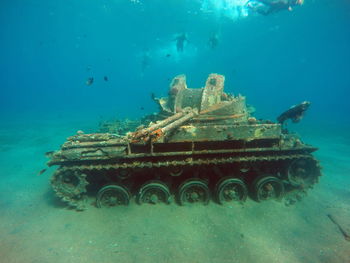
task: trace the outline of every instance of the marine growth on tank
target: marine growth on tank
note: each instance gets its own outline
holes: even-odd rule
[[[286,204],[292,204],[299,200],[317,181],[321,174],[319,162],[311,155],[317,148],[304,143],[296,134],[289,133],[282,124],[289,119],[298,122],[310,104],[305,102],[292,107],[278,117],[278,123],[267,120],[257,120],[248,110],[245,96],[224,93],[225,76],[218,74],[210,74],[203,88],[188,88],[185,75],[176,76],[171,82],[168,97],[160,98],[152,97],[159,107],[159,111],[149,123],[147,116],[143,120],[144,124],[124,135],[113,133],[99,133],[85,134],[81,132],[68,138],[58,151],[49,153],[50,160],[47,164],[60,166],[51,179],[51,184],[58,197],[79,210],[84,209],[91,198],[96,200],[92,203],[98,207],[127,205],[134,196],[139,204],[147,203],[151,204],[168,203],[174,199],[181,205],[197,203],[207,204],[211,198],[220,204],[244,202],[248,195],[259,202],[274,199],[285,199]],[[124,128],[123,123],[118,122],[114,131],[119,132],[118,125]],[[107,129],[114,124],[105,125],[102,129]]]

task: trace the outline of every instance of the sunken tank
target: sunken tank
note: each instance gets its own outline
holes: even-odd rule
[[[83,209],[90,203],[99,207],[110,207],[128,204],[134,197],[139,204],[147,203],[154,204],[175,201],[181,205],[198,203],[207,204],[211,199],[220,204],[244,202],[249,197],[259,202],[272,199],[283,200],[288,205],[297,201],[317,182],[321,174],[319,163],[312,155],[316,148],[306,144],[295,134],[288,133],[283,127],[283,123],[260,120],[252,117],[244,96],[234,96],[224,92],[224,76],[217,74],[210,74],[203,88],[192,89],[187,88],[185,75],[181,75],[174,78],[171,83],[168,98],[153,98],[160,107],[159,113],[153,116],[154,121],[122,136],[114,133],[103,133],[85,134],[81,132],[68,138],[58,151],[48,153],[49,159],[48,166],[57,165],[58,167],[51,179],[51,184],[57,196],[78,210]],[[287,115],[295,111],[295,106],[281,115],[284,122],[289,116],[293,121],[300,120],[305,108],[292,116]]]

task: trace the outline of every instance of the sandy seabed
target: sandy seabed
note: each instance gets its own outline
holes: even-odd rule
[[[0,261],[5,263],[106,262],[257,262],[265,263],[280,262],[290,263],[303,262],[350,262],[350,242],[346,241],[336,225],[326,216],[331,213],[345,229],[350,233],[350,137],[348,127],[330,130],[310,127],[305,132],[304,140],[320,148],[315,155],[321,162],[324,174],[319,183],[302,201],[293,206],[286,207],[283,203],[274,201],[261,203],[248,200],[244,205],[233,205],[221,206],[212,202],[207,206],[182,207],[175,204],[154,206],[133,204],[129,206],[110,209],[98,209],[92,206],[87,211],[79,212],[68,209],[56,199],[49,185],[49,178],[56,168],[51,168],[39,177],[38,172],[45,167],[46,159],[44,153],[58,148],[65,138],[75,133],[79,129],[89,129],[95,124],[72,121],[22,120],[2,124],[0,128]]]

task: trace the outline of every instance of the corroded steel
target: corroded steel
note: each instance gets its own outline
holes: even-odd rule
[[[180,118],[182,117],[187,113],[184,111],[174,114],[174,115],[167,118],[168,119],[163,120],[151,125],[150,126],[139,131],[134,132],[132,135],[131,140],[137,140],[143,137],[145,137],[149,136],[149,134],[158,129],[167,125],[167,124],[179,119]]]
[[[135,131],[130,131],[125,136],[118,133],[101,133],[85,134],[81,132],[68,138],[58,151],[48,153],[49,166],[56,165],[60,166],[51,179],[52,186],[58,197],[77,209],[83,209],[89,198],[97,196],[97,203],[101,203],[100,197],[106,185],[121,185],[120,189],[126,189],[137,196],[148,182],[157,181],[169,188],[172,193],[176,193],[186,181],[190,179],[210,186],[219,184],[226,177],[235,178],[248,189],[256,189],[264,188],[264,200],[273,195],[273,184],[266,183],[266,189],[259,183],[274,179],[281,187],[286,204],[292,204],[317,182],[321,172],[319,162],[311,155],[317,148],[303,143],[297,135],[286,132],[281,123],[262,120],[258,120],[251,115],[253,111],[248,109],[245,97],[240,95],[235,96],[224,92],[224,76],[217,74],[210,74],[203,89],[191,89],[187,87],[185,75],[176,76],[171,83],[168,97],[155,99],[160,107],[159,114],[142,120],[152,120],[149,124],[145,123]],[[211,189],[221,204],[223,199],[217,191],[218,187]],[[258,200],[262,197],[250,190],[250,196]],[[194,187],[189,194],[194,196],[198,195]],[[128,126],[119,121],[117,126],[124,127]],[[278,191],[278,196],[283,195]]]
[[[221,101],[221,97],[223,93],[225,77],[224,79],[224,76],[217,74],[210,74],[206,82],[206,85],[203,91],[203,93],[200,108],[201,112],[202,112],[213,106],[218,105]]]
[[[156,141],[165,136],[165,134],[176,128],[190,119],[197,115],[197,109],[192,109],[188,107],[182,111],[171,116],[166,119],[151,125],[147,128],[142,129],[131,134],[130,138],[132,142],[139,142],[140,140],[147,141],[152,137],[152,141]]]
[[[154,142],[159,141],[162,139],[164,139],[165,136],[173,130],[177,128],[184,123],[191,119],[196,115],[198,114],[196,109],[195,109],[193,110],[192,110],[185,115],[171,123],[168,124],[162,128],[160,128],[151,133],[150,136],[152,137],[152,141]]]

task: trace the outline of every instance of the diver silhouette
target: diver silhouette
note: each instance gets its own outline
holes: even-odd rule
[[[247,3],[247,7],[252,10],[252,11],[263,15],[267,15],[278,12],[284,10],[292,11],[293,6],[302,5],[304,1],[305,0],[249,0]]]
[[[145,50],[142,56],[141,65],[141,73],[144,74],[147,68],[150,66],[151,58],[150,54],[148,50]]]
[[[210,38],[209,37],[208,44],[211,49],[215,49],[219,43],[219,39],[217,34],[213,34]]]
[[[188,41],[187,37],[185,33],[183,33],[179,35],[175,38],[176,44],[177,52],[183,52],[184,48],[184,45],[185,41]]]

